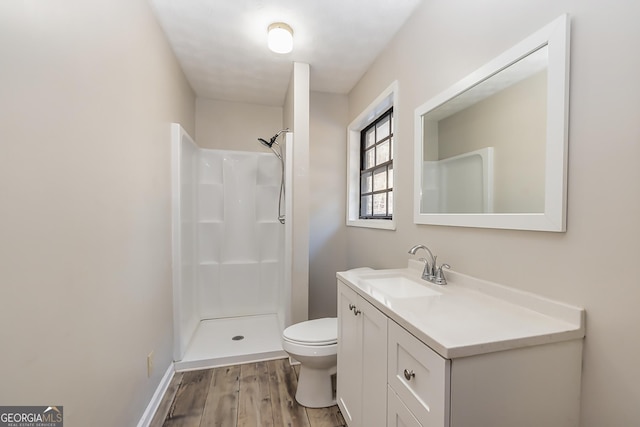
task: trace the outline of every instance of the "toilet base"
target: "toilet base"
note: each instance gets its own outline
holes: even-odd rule
[[[333,389],[332,379],[332,375],[336,373],[336,369],[317,369],[311,368],[302,363],[300,370],[297,389],[295,397],[297,402],[304,407],[315,408],[322,408],[336,405],[336,401]]]

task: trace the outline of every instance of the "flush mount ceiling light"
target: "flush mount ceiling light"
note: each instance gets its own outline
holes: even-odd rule
[[[268,28],[268,48],[274,52],[283,54],[291,52],[293,47],[293,31],[290,26],[281,22],[271,24]]]

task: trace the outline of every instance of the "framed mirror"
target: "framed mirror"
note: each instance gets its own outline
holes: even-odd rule
[[[569,16],[563,15],[424,104],[415,109],[414,217],[414,223],[423,224],[564,232],[566,229],[566,185],[568,130],[569,48]]]

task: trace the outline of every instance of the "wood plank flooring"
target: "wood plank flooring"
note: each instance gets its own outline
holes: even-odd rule
[[[337,406],[316,409],[302,407],[295,400],[299,366],[292,367],[287,358],[269,361],[179,373],[176,373],[149,427],[334,427],[347,426]]]

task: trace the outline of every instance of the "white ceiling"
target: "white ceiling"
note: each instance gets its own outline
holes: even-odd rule
[[[311,68],[310,86],[313,91],[337,93],[348,93],[422,0],[149,0],[197,97],[279,106],[283,105],[292,69],[292,62],[309,63]],[[294,51],[288,54],[277,54],[269,51],[266,45],[266,28],[273,22],[285,22],[294,29]]]

